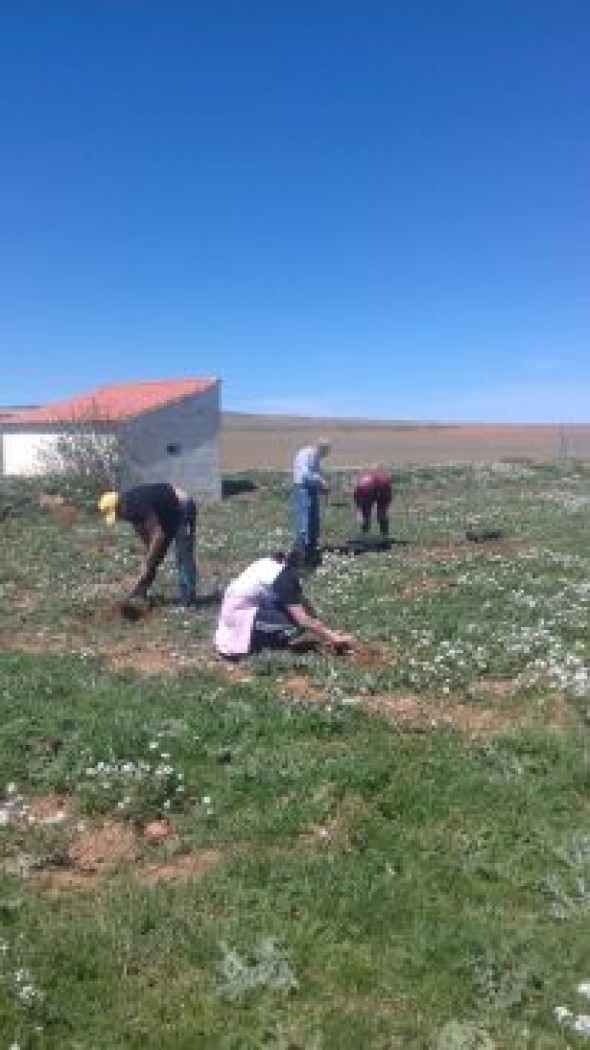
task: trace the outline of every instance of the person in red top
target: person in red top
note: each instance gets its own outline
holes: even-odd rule
[[[392,477],[389,471],[376,467],[363,472],[357,479],[354,486],[353,495],[356,512],[357,520],[363,532],[369,532],[371,523],[372,507],[376,506],[376,514],[381,536],[387,537],[389,533],[389,509],[392,498]]]

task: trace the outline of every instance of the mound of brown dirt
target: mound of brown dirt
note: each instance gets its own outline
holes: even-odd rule
[[[85,890],[96,887],[98,882],[113,872],[123,863],[130,865],[135,856],[135,837],[127,828],[121,833],[121,825],[106,825],[101,829],[88,834],[80,848],[80,862],[62,870],[46,870],[39,875],[39,881],[45,888],[56,891]],[[203,849],[180,855],[165,861],[139,865],[129,869],[142,884],[150,886],[163,882],[172,882],[202,877],[224,860],[221,851]]]
[[[149,603],[129,599],[118,601],[109,605],[101,607],[91,612],[91,618],[105,622],[116,622],[120,620],[129,623],[136,623],[143,620],[151,616],[153,610]]]
[[[67,503],[64,498],[58,495],[40,494],[38,502],[40,507],[46,510],[56,522],[66,525],[70,525],[80,517],[80,510],[71,504]]]
[[[357,666],[369,669],[375,669],[388,666],[393,663],[393,654],[382,651],[378,646],[366,643],[360,643],[344,653],[342,655]]]
[[[41,867],[35,857],[23,852],[3,865],[3,869],[25,878],[33,876],[44,887],[55,890],[90,889],[122,868],[146,885],[199,877],[218,865],[223,858],[222,852],[214,849],[196,850],[158,861],[145,862],[144,853],[165,840],[171,841],[173,830],[170,820],[159,818],[148,820],[141,829],[122,821],[106,820],[100,825],[89,827],[82,823],[74,825],[75,811],[70,800],[56,795],[46,795],[32,800],[27,807],[24,824],[61,824],[66,835],[63,851],[56,851],[50,861]]]
[[[68,857],[73,867],[80,873],[107,873],[122,864],[129,863],[135,859],[138,851],[136,835],[132,828],[125,824],[116,822],[106,822],[102,825],[84,832],[73,842],[68,851]]]
[[[171,826],[169,820],[160,819],[150,821],[145,825],[143,831],[145,838],[151,841],[160,841],[169,837],[171,833]]]

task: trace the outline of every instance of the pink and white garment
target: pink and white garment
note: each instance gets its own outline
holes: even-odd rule
[[[222,656],[238,656],[247,654],[250,650],[255,617],[260,604],[270,596],[272,585],[285,566],[272,558],[262,558],[251,564],[234,580],[228,586],[224,594],[215,637],[215,647]]]

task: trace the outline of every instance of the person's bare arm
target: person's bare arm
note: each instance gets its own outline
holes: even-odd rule
[[[287,611],[292,620],[303,629],[309,631],[324,641],[339,649],[351,647],[355,641],[354,637],[346,633],[329,629],[322,622],[307,603],[303,603],[287,606]]]
[[[132,591],[132,595],[143,595],[154,580],[157,568],[165,553],[168,545],[168,540],[156,515],[151,513],[141,526],[136,526],[136,530],[141,537],[146,547],[146,551],[141,561],[140,572]]]

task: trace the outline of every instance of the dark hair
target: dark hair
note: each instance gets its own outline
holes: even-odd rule
[[[309,558],[304,544],[297,542],[286,552],[281,550],[272,552],[270,556],[275,560],[296,571],[315,568],[321,563],[321,557],[318,555],[313,561]]]
[[[306,567],[307,561],[305,548],[301,543],[296,543],[285,556],[285,563],[288,568],[298,571]]]

